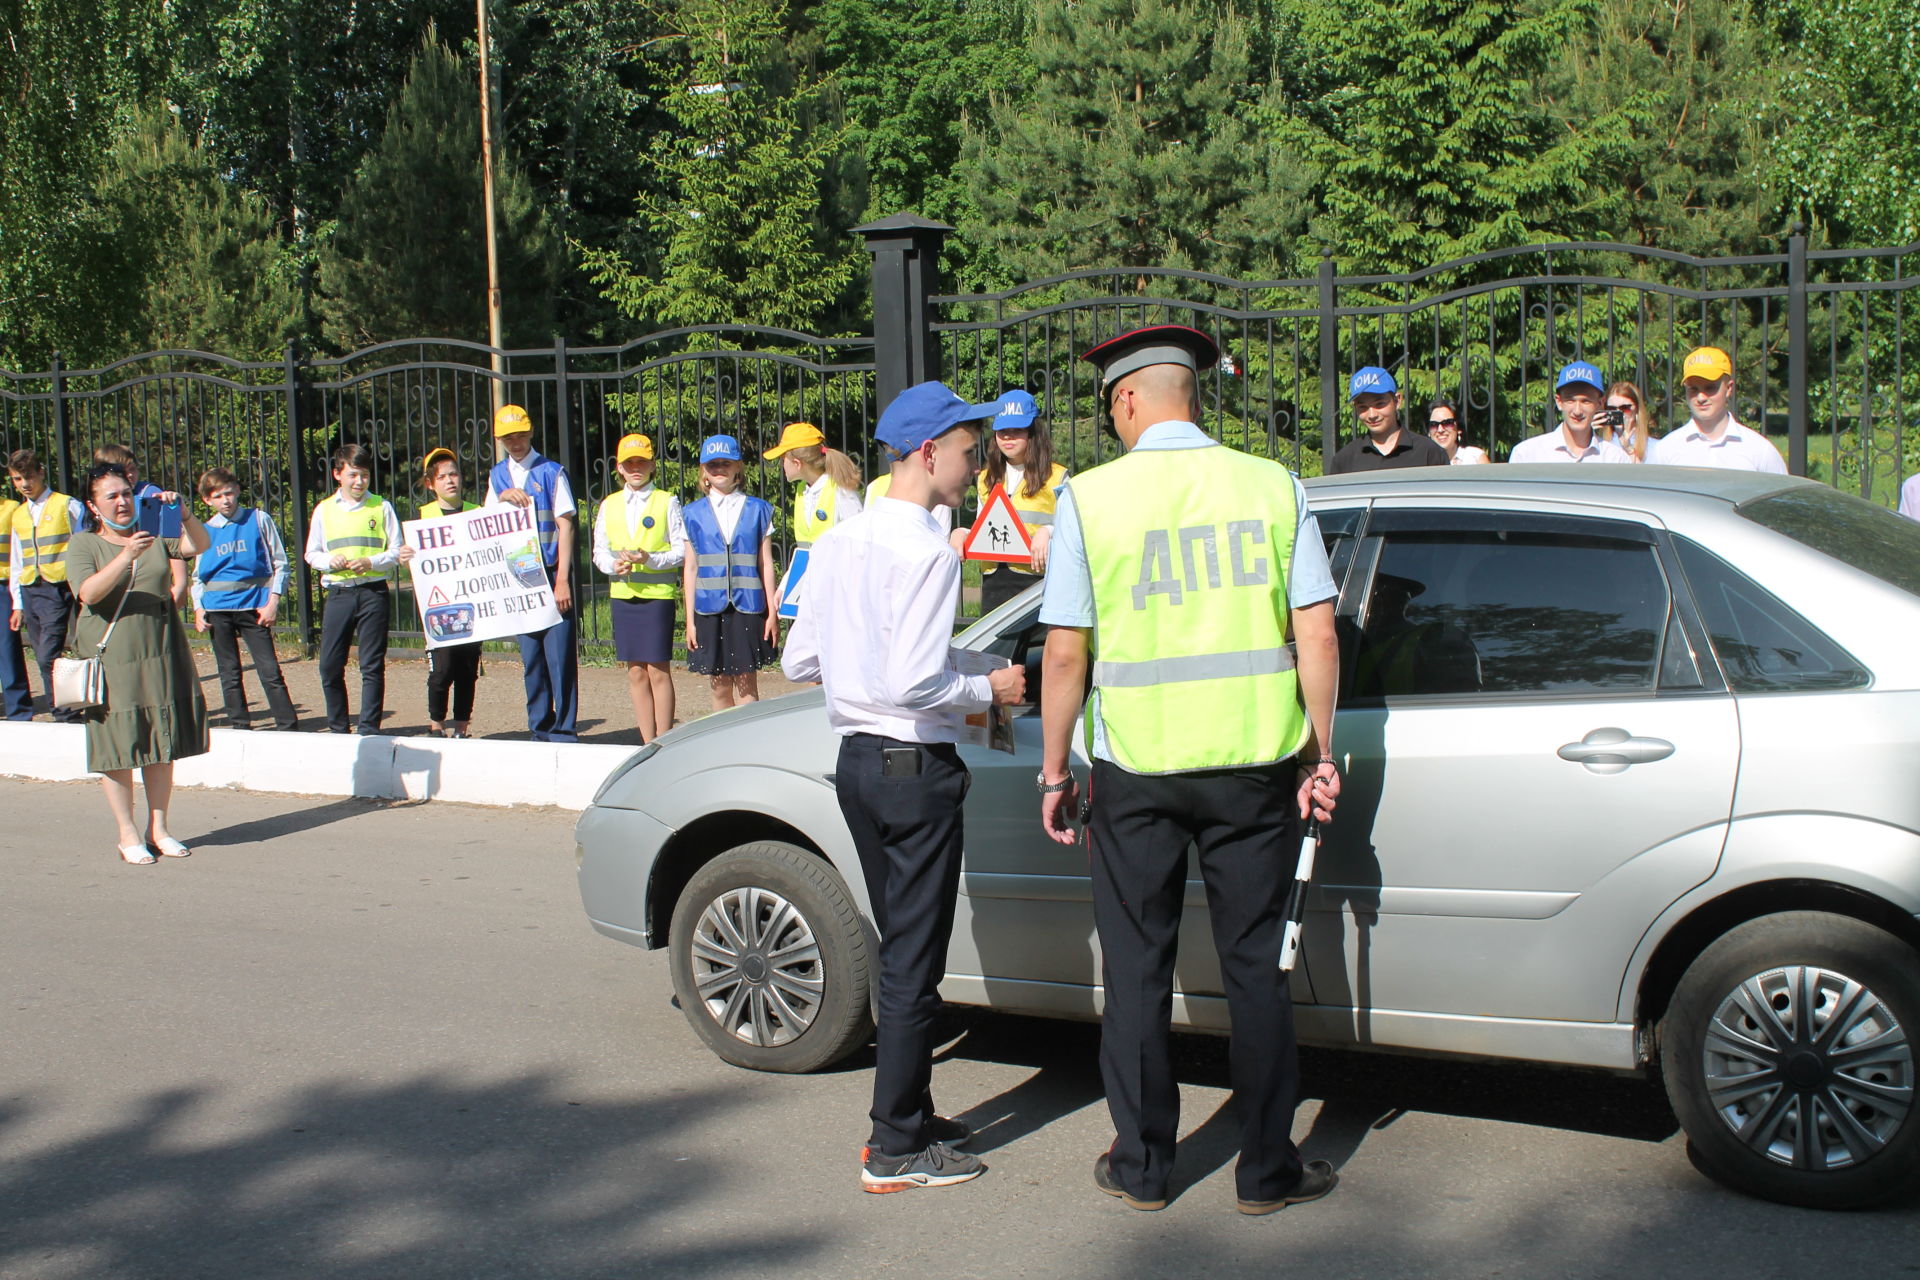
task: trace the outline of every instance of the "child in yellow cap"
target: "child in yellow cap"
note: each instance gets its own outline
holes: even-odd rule
[[[477,641],[427,649],[427,699],[431,733],[457,739],[470,736],[470,725],[482,655],[482,643]],[[435,497],[419,506],[418,517],[432,519],[478,509],[478,505],[463,497],[463,474],[453,450],[436,446],[423,459],[421,482]],[[450,699],[452,714],[451,726],[446,723]]]
[[[803,486],[795,491],[793,530],[796,550],[805,549],[835,525],[859,513],[862,508],[860,467],[846,454],[827,446],[821,429],[807,421],[787,424],[778,443],[762,455],[768,459],[781,458],[785,480]],[[780,594],[776,591],[773,609],[778,613]]]
[[[678,593],[686,534],[679,497],[654,486],[655,454],[650,437],[638,433],[625,435],[616,446],[616,467],[625,484],[600,502],[593,527],[592,559],[596,567],[611,578],[611,611],[617,661],[626,664],[628,689],[642,744],[671,729],[675,714],[675,693],[671,673]]]

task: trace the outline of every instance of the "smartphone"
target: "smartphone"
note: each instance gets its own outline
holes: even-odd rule
[[[136,496],[136,526],[139,531],[150,534],[158,539],[178,539],[182,533],[182,513],[179,504],[163,505],[153,493]]]
[[[916,747],[889,747],[883,749],[882,777],[889,778],[917,777],[921,774],[921,753]]]

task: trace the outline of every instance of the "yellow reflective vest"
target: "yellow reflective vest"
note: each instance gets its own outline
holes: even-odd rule
[[[1305,743],[1310,731],[1287,641],[1288,584],[1297,519],[1293,478],[1283,466],[1219,445],[1128,454],[1070,480],[1091,574],[1095,611],[1092,706],[1113,762],[1134,773],[1161,774],[1270,764],[1292,757]]]
[[[22,504],[15,500],[0,498],[0,582],[8,581],[11,570],[11,536],[14,513]]]
[[[419,519],[431,519],[473,510],[479,510],[479,504],[463,500],[458,508],[448,508],[437,498],[421,504],[419,511]]]
[[[837,514],[839,486],[829,481],[823,488],[817,501],[811,504],[807,501],[805,484],[797,489],[794,502],[794,533],[796,549],[807,548],[837,523]]]
[[[669,513],[671,495],[656,486],[645,502],[637,525],[629,525],[624,489],[602,499],[599,516],[610,549],[614,551],[645,551],[651,555],[670,550]],[[681,568],[657,569],[641,564],[613,579],[609,592],[613,599],[672,599],[682,574]]]
[[[326,552],[343,554],[351,559],[370,557],[388,549],[385,526],[386,500],[369,492],[359,507],[349,510],[332,496],[318,504],[315,517],[320,524]],[[342,587],[387,578],[387,572],[378,569],[369,571],[329,570],[333,586]]]
[[[21,546],[21,561],[11,569],[23,586],[40,581],[59,583],[67,581],[65,556],[73,530],[70,517],[68,496],[48,489],[38,522],[34,521],[28,503],[18,502],[10,516],[10,530]]]

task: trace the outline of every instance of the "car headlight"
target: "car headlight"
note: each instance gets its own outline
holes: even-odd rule
[[[657,739],[640,747],[629,757],[610,772],[595,792],[592,803],[597,805],[611,787],[634,768],[648,759],[659,750],[659,743]]]

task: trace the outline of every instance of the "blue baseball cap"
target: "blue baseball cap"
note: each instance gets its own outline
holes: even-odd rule
[[[718,460],[727,460],[742,461],[743,457],[740,446],[736,438],[730,435],[721,434],[706,438],[702,443],[700,457],[700,464]]]
[[[875,438],[897,457],[905,457],[929,440],[935,439],[961,424],[994,417],[999,411],[1004,400],[972,405],[942,382],[931,381],[918,384],[901,391],[883,412],[875,430]]]
[[[1589,386],[1596,392],[1601,392],[1605,386],[1604,376],[1596,366],[1583,361],[1576,361],[1563,367],[1558,374],[1555,385],[1556,394],[1572,385],[1581,384]]]
[[[996,410],[989,425],[992,431],[1029,429],[1040,416],[1039,408],[1033,396],[1022,390],[1009,390],[1004,392],[996,403]]]
[[[1351,376],[1349,388],[1350,400],[1365,394],[1393,394],[1399,392],[1395,378],[1385,369],[1377,366],[1367,366],[1358,370]]]

